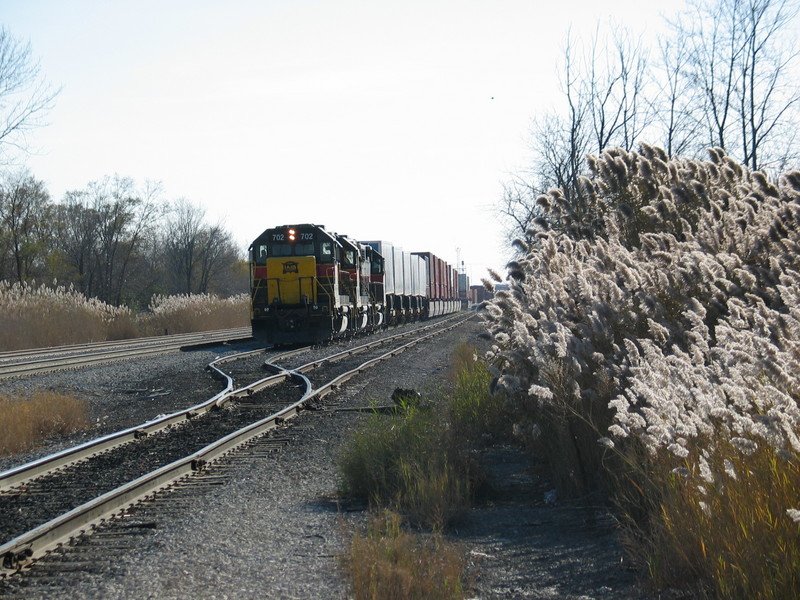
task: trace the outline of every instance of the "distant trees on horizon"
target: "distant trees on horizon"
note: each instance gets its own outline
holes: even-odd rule
[[[228,231],[218,224],[205,223],[205,210],[184,199],[169,203],[164,197],[160,185],[149,182],[139,187],[131,178],[116,176],[88,183],[85,188],[67,192],[61,202],[53,202],[43,183],[25,169],[0,173],[0,281],[54,283],[72,286],[85,295],[116,306],[146,307],[154,294],[212,294],[227,296],[246,291],[248,274],[243,254]]]

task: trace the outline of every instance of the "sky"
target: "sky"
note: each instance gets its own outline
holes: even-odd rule
[[[474,284],[491,268],[501,272],[510,255],[497,208],[506,181],[527,166],[532,118],[559,105],[559,67],[567,32],[588,39],[597,24],[614,20],[651,39],[665,29],[662,14],[675,14],[683,0],[563,0],[554,3],[537,0],[225,0],[0,0],[0,22],[15,38],[29,41],[46,80],[62,89],[45,125],[27,135],[33,153],[21,159],[58,202],[66,192],[116,174],[134,179],[141,187],[147,180],[161,182],[165,200],[185,199],[205,210],[207,223],[221,223],[244,249],[266,228],[293,223],[316,223],[356,239],[383,239],[410,251],[430,251],[452,264],[461,263]]]

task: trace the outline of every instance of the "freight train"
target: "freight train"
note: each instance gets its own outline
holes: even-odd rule
[[[407,252],[387,241],[357,241],[329,231],[320,225],[300,224],[267,229],[250,245],[251,317],[253,336],[269,344],[312,344],[336,338],[371,332],[390,326],[451,313],[461,309],[463,303],[458,297],[459,278],[456,270],[429,252]]]

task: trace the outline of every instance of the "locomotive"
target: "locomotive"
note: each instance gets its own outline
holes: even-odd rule
[[[251,318],[253,336],[269,344],[312,344],[340,337],[372,332],[390,326],[454,312],[462,308],[458,296],[458,272],[429,252],[406,252],[386,241],[356,241],[329,231],[320,225],[301,224],[269,228],[257,237],[250,246]]]

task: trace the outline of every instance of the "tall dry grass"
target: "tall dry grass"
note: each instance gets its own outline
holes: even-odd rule
[[[0,394],[0,456],[14,454],[34,448],[39,441],[52,435],[74,432],[92,426],[87,403],[72,396],[49,391],[40,391],[27,398],[14,398]]]
[[[147,312],[137,316],[137,324],[142,335],[154,335],[183,333],[249,326],[249,294],[244,294],[223,298],[207,294],[192,294],[194,295],[153,296]]]
[[[38,285],[26,283],[11,284],[0,280],[0,350],[12,350],[128,338],[136,335],[136,328],[132,311],[123,307],[115,307],[86,297],[71,287]]]
[[[505,412],[501,396],[488,393],[491,375],[485,362],[479,359],[472,347],[462,344],[454,350],[449,389],[432,401],[403,404],[403,410],[393,415],[373,414],[365,424],[354,432],[340,459],[341,493],[370,501],[374,513],[366,532],[354,535],[344,562],[350,578],[353,597],[360,599],[445,599],[465,597],[466,562],[460,548],[447,542],[444,532],[463,517],[483,476],[471,455],[472,450],[484,444],[486,439],[510,434],[511,424]],[[419,527],[434,533],[422,534],[411,527]]]
[[[797,493],[800,488],[800,461],[795,453],[773,451],[762,447],[746,455],[723,441],[699,461],[685,460],[678,466],[664,451],[637,464],[629,464],[628,476],[635,477],[636,485],[618,487],[617,501],[627,519],[624,540],[657,588],[675,587],[676,582],[693,582],[695,592],[718,598],[755,598],[775,600],[794,597],[800,587],[800,515],[787,512],[786,506],[797,504]]]
[[[424,536],[412,533],[403,528],[401,517],[395,513],[385,512],[372,517],[364,533],[357,533],[352,538],[348,554],[343,557],[343,564],[350,578],[353,600],[460,600],[466,597],[463,576],[466,566],[463,551],[439,535]]]
[[[223,299],[210,295],[155,296],[146,312],[137,315],[125,307],[115,307],[85,296],[70,287],[0,282],[0,350],[11,350],[133,338],[143,336],[191,332],[245,326],[249,323],[249,296],[245,294]]]
[[[631,532],[632,554],[644,562],[657,585],[696,586],[719,598],[783,598],[796,588],[800,550],[798,457],[800,446],[800,170],[772,178],[737,164],[720,149],[710,149],[708,162],[668,157],[663,150],[643,145],[638,153],[612,148],[588,160],[592,174],[580,178],[578,199],[554,189],[536,200],[540,211],[518,260],[509,264],[510,290],[500,290],[485,312],[495,343],[491,353],[498,388],[504,389],[521,416],[521,430],[549,456],[554,479],[567,491],[608,490],[618,499]]]

